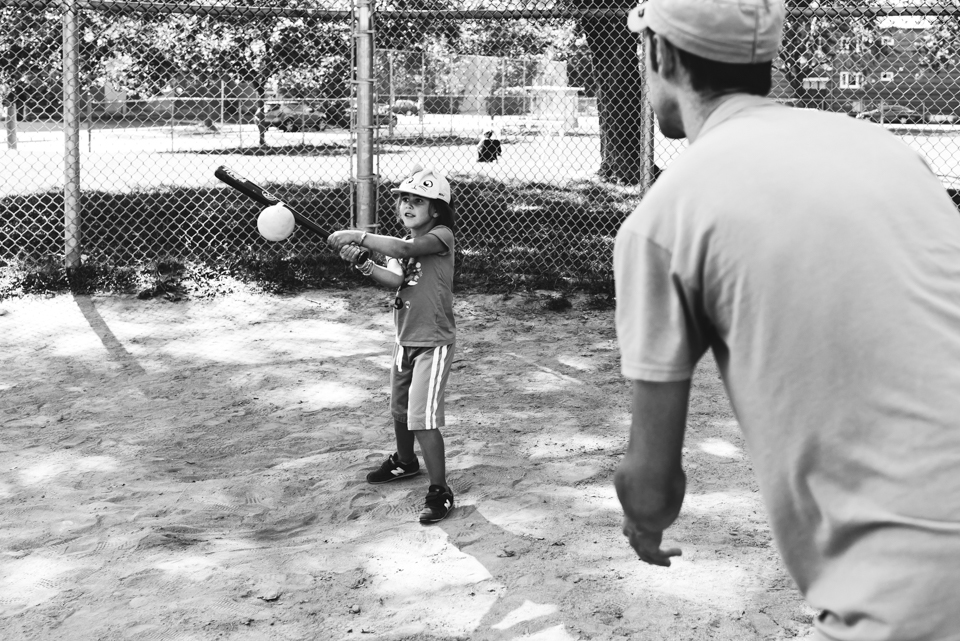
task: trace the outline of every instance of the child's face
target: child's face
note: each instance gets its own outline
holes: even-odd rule
[[[399,221],[415,236],[428,231],[434,226],[435,222],[434,212],[429,199],[414,194],[400,193],[397,199],[397,206]]]

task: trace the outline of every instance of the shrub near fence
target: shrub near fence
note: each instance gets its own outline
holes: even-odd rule
[[[370,83],[362,81],[355,6],[314,9],[307,6],[80,4],[74,24],[57,4],[38,12],[33,4],[8,0],[0,11],[1,50],[10,54],[14,32],[26,54],[0,70],[5,106],[6,149],[0,157],[7,179],[0,189],[0,259],[13,266],[62,259],[70,238],[79,238],[78,256],[134,269],[145,262],[170,261],[229,264],[255,256],[270,263],[327,255],[317,239],[301,234],[284,244],[268,244],[255,232],[256,207],[214,181],[213,169],[225,163],[286,196],[321,224],[334,229],[360,222],[359,214],[374,205],[381,229],[398,233],[389,192],[415,163],[434,165],[450,174],[460,215],[461,282],[480,280],[553,287],[586,285],[609,291],[611,247],[617,229],[657,174],[682,152],[683,145],[660,138],[639,90],[642,84],[633,37],[622,26],[625,7],[593,11],[545,2],[475,11],[399,11],[386,7],[375,14]],[[793,8],[776,72],[774,98],[797,105],[811,104],[855,114],[879,99],[897,102],[942,118],[922,125],[883,125],[923,154],[955,198],[960,184],[960,127],[946,121],[958,105],[957,8],[948,3],[873,9],[823,2],[819,8]],[[322,105],[327,127],[317,131],[282,131],[262,118],[268,101]],[[61,104],[63,69],[72,67],[61,37],[65,25],[77,52],[75,104]],[[488,127],[502,140],[504,152],[496,163],[479,163],[474,145]],[[369,125],[360,124],[359,107],[376,114]],[[64,184],[65,167],[78,167],[73,184]],[[894,61],[900,66],[893,81],[881,73]],[[372,182],[374,199],[364,200],[361,189]],[[220,33],[218,41],[198,36]]]

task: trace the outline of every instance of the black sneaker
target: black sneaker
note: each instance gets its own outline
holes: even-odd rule
[[[433,523],[437,522],[445,518],[454,507],[454,498],[452,490],[438,485],[430,485],[424,507],[419,516],[420,522],[424,524]]]
[[[369,484],[380,484],[412,476],[419,474],[420,468],[417,458],[411,463],[407,464],[401,463],[397,453],[390,455],[378,469],[367,474],[366,479]]]

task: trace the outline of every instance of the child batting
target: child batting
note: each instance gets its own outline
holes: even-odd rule
[[[454,495],[446,480],[444,441],[440,430],[444,425],[444,394],[454,353],[456,328],[453,313],[454,237],[455,224],[449,183],[446,178],[430,169],[417,168],[391,192],[396,193],[396,215],[408,234],[403,238],[373,234],[359,230],[338,231],[328,237],[328,244],[337,249],[344,260],[354,261],[363,247],[387,256],[385,267],[368,260],[356,269],[384,287],[397,288],[394,309],[396,336],[391,373],[391,406],[397,450],[366,477],[370,484],[386,483],[417,475],[421,469],[413,445],[418,444],[428,473],[430,485],[419,519],[424,524],[435,523],[446,517],[454,505]]]

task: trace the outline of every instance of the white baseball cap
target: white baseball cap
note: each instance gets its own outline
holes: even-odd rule
[[[735,64],[750,64],[771,61],[776,57],[781,41],[785,12],[783,0],[649,0],[641,3],[628,14],[627,25],[632,32],[641,33],[647,28],[664,37],[677,48],[713,61]]]
[[[444,176],[436,172],[431,168],[420,168],[414,172],[400,183],[398,187],[391,189],[391,193],[406,193],[418,195],[428,198],[441,200],[449,204],[451,191],[449,183]]]

